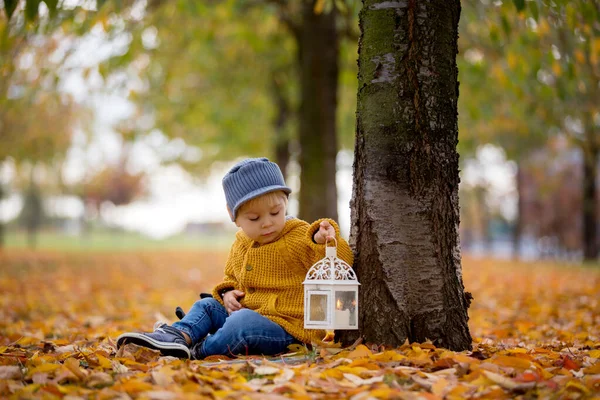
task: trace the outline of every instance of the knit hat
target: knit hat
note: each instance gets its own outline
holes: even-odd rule
[[[229,172],[223,178],[222,183],[225,194],[227,204],[232,216],[232,221],[235,221],[239,207],[244,203],[252,199],[267,193],[280,190],[287,194],[291,193],[291,189],[287,187],[280,169],[277,164],[271,162],[266,158],[250,158],[242,161],[233,166]]]

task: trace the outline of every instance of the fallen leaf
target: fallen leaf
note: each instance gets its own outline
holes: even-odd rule
[[[258,375],[271,375],[279,373],[281,369],[276,367],[270,366],[266,366],[260,365],[262,366],[256,366],[254,369],[254,373]]]
[[[17,379],[21,379],[22,375],[22,372],[19,366],[0,366],[0,379],[5,380]]]
[[[64,366],[75,376],[79,379],[84,381],[87,376],[87,375],[86,371],[80,368],[80,363],[78,359],[73,358],[69,358],[64,361]]]
[[[353,359],[364,357],[368,357],[372,355],[372,353],[365,345],[361,344],[356,347],[356,349],[352,351],[348,354],[348,358]]]
[[[565,369],[572,370],[579,370],[580,368],[580,366],[576,363],[567,355],[563,357],[562,361],[562,365]]]
[[[504,376],[487,370],[483,370],[483,374],[488,378],[497,384],[506,389],[513,390],[525,390],[533,388],[535,386],[535,382],[529,382],[525,383],[517,382],[511,379]]]
[[[111,376],[104,372],[92,372],[87,378],[85,382],[88,387],[98,388],[114,384]]]

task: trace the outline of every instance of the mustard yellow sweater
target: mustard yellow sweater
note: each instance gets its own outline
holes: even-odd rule
[[[318,230],[321,219],[311,224],[299,219],[294,218],[287,221],[278,239],[262,246],[250,239],[242,230],[237,232],[236,239],[231,248],[225,269],[225,279],[213,288],[213,296],[223,304],[219,293],[226,289],[235,289],[243,291],[245,295],[240,301],[242,306],[255,311],[283,327],[288,333],[304,343],[323,338],[324,330],[304,330],[304,291],[302,282],[311,266],[325,256],[325,245],[314,243],[312,237]],[[338,226],[332,219],[326,219],[334,227],[338,244],[337,256],[352,266],[353,254],[348,244],[340,235]]]

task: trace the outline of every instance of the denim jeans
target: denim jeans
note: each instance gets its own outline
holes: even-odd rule
[[[288,345],[299,342],[279,325],[254,311],[243,308],[229,315],[223,305],[213,298],[206,298],[196,302],[182,320],[174,323],[173,327],[182,331],[189,335],[194,345],[202,340],[199,350],[196,354],[202,358],[212,355],[258,354],[271,355],[286,352]]]

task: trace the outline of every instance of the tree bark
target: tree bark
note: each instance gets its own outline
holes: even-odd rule
[[[513,251],[512,258],[517,261],[520,257],[520,247],[522,238],[523,224],[524,209],[523,186],[523,168],[521,163],[518,160],[516,163],[517,168],[516,175],[516,182],[517,200],[517,212],[515,217],[514,228],[512,237]]]
[[[5,241],[5,227],[4,223],[0,219],[0,250],[4,247]],[[0,202],[3,200],[4,196],[4,192],[1,181],[0,184]]]
[[[335,9],[328,13],[314,14],[314,0],[304,0],[302,12],[302,23],[298,36],[298,57],[300,80],[301,99],[299,113],[299,138],[300,150],[299,163],[301,168],[299,202],[299,217],[309,221],[325,217],[337,219],[337,193],[335,177],[337,148],[336,125],[337,92],[338,82],[338,60],[339,48]]]
[[[597,204],[597,186],[596,184],[597,176],[598,154],[599,152],[593,142],[588,142],[588,148],[584,149],[583,172],[583,208],[582,206],[583,229],[584,261],[596,261],[598,256],[597,219],[598,219]]]
[[[469,332],[467,310],[471,297],[463,288],[458,230],[459,220],[458,194],[457,113],[458,88],[456,58],[460,4],[459,0],[403,1],[364,0],[360,16],[361,38],[359,44],[359,81],[353,191],[351,240],[356,254],[354,267],[361,283],[359,301],[359,329],[366,341],[392,346],[401,345],[407,339],[412,342],[423,342],[429,339],[437,346],[457,350],[470,349],[472,340]],[[340,334],[345,343],[355,336],[350,330]]]
[[[283,174],[287,179],[287,171],[290,160],[290,139],[286,132],[287,123],[289,119],[290,109],[287,99],[283,93],[283,89],[280,81],[273,75],[272,82],[272,98],[276,110],[276,114],[273,121],[273,125],[276,136],[275,151],[275,161],[279,166]]]
[[[490,255],[492,251],[492,243],[490,231],[490,214],[487,199],[488,187],[486,183],[479,184],[474,188],[475,196],[480,224],[480,238],[483,249],[486,255]]]

